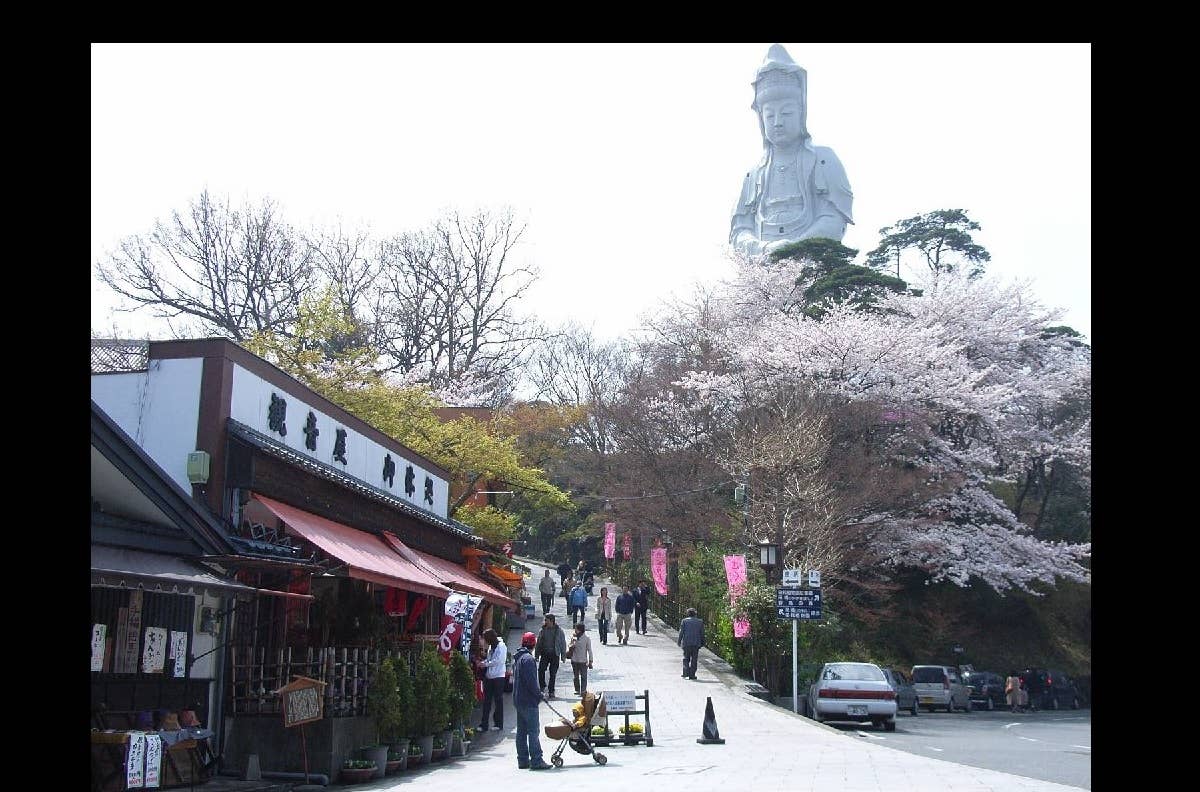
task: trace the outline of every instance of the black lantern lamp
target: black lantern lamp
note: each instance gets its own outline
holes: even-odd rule
[[[771,571],[778,565],[778,557],[779,545],[765,540],[759,543],[760,559],[760,564],[763,568],[767,576],[768,582],[771,578]]]

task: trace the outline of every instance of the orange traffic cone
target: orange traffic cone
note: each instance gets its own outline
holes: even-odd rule
[[[702,731],[702,737],[697,739],[697,743],[704,744],[724,744],[725,740],[719,737],[719,733],[716,721],[711,697],[707,697],[707,701]]]

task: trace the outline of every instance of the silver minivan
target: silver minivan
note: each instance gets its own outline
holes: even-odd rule
[[[920,705],[928,711],[932,711],[936,708],[943,707],[949,712],[959,709],[965,712],[971,711],[970,689],[961,679],[958,669],[952,666],[936,665],[915,665],[912,669],[911,677]]]

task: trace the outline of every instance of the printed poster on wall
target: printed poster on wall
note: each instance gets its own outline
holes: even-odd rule
[[[604,551],[604,557],[607,559],[613,559],[615,555],[615,528],[616,526],[614,522],[609,522],[605,524]]]
[[[139,732],[131,732],[126,762],[126,788],[142,788],[144,784],[145,750],[146,746],[146,735]]]
[[[162,742],[160,736],[156,734],[146,734],[144,787],[149,788],[156,788],[160,786],[160,775],[162,752]]]
[[[145,638],[143,654],[143,673],[160,673],[164,670],[167,648],[167,632],[166,628],[148,627],[145,631]]]
[[[180,631],[171,631],[170,636],[170,656],[174,661],[173,677],[180,678],[186,676],[187,633]]]
[[[90,671],[103,671],[103,666],[105,651],[105,642],[107,626],[104,624],[94,624],[92,628],[91,641],[91,660]]]

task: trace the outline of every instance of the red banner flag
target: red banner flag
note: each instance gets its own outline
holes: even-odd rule
[[[605,559],[613,559],[615,555],[615,522],[609,522],[605,524],[604,555]]]
[[[747,579],[747,575],[744,556],[739,555],[724,556],[724,561],[731,604],[735,603],[737,597],[743,592]],[[741,638],[748,637],[750,632],[750,622],[744,618],[740,617],[734,620],[733,628],[735,638]]]
[[[631,534],[626,533],[623,538],[623,554],[625,562],[631,560]]]

